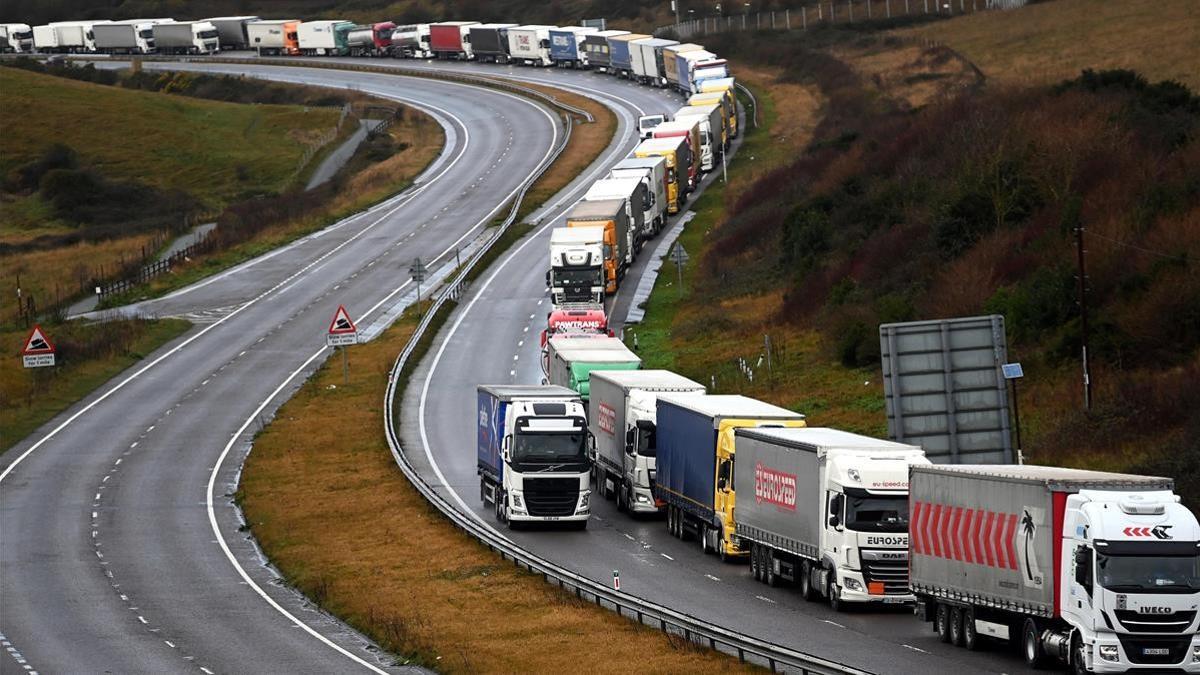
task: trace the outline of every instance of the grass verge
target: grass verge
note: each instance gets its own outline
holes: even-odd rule
[[[62,322],[43,326],[58,349],[57,367],[24,370],[20,358],[0,359],[0,452],[5,451],[39,427],[154,350],[179,336],[192,326],[189,322],[175,319],[154,320],[116,320],[104,323]],[[0,342],[16,353],[29,331],[7,328],[0,332]]]

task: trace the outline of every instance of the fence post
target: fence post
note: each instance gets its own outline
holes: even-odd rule
[[[802,27],[805,31],[807,28],[806,7],[802,7]]]
[[[848,0],[847,4],[848,8],[848,19],[851,24],[853,21],[853,0]]]
[[[887,18],[891,18],[890,5],[890,0],[885,0],[885,4],[886,16]]]
[[[871,0],[867,0],[866,7],[867,5],[867,18],[869,19],[873,18],[872,15],[872,9]]]
[[[756,13],[756,29],[762,30],[761,29],[761,12]]]
[[[775,29],[776,28],[775,19],[775,12],[773,9],[771,12],[771,29]]]
[[[790,9],[785,9],[785,17],[786,29],[790,32]]]

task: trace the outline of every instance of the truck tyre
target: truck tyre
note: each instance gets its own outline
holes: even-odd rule
[[[756,542],[752,542],[750,546],[750,565],[753,579],[757,581],[761,581],[761,571],[759,562],[760,548]]]
[[[947,644],[951,642],[950,623],[950,607],[944,604],[939,603],[937,606],[934,625],[940,641]]]
[[[1077,675],[1085,675],[1090,672],[1087,669],[1083,649],[1083,644],[1077,632],[1072,639],[1072,644],[1070,654],[1071,668],[1071,672]]]
[[[496,490],[494,505],[496,520],[501,523],[505,523],[507,520],[505,510],[505,497],[501,490]]]
[[[979,650],[981,646],[975,623],[974,613],[973,609],[969,608],[962,611],[962,646],[968,650],[973,651]]]
[[[723,563],[729,563],[733,561],[733,557],[728,552],[727,547],[727,543],[722,531],[718,531],[717,534],[718,538],[717,543],[717,551],[720,558]]]
[[[705,523],[701,522],[698,527],[697,534],[700,544],[702,554],[706,554],[710,552],[710,548],[708,542],[708,529]]]
[[[775,573],[774,568],[774,551],[770,548],[766,548],[762,561],[765,565],[765,569],[763,573],[765,583],[770,587],[774,587],[778,585],[778,578]]]
[[[617,508],[619,512],[627,512],[629,509],[629,487],[623,484],[618,488],[617,497]]]
[[[963,646],[963,613],[962,608],[954,607],[950,609],[949,622],[949,627],[951,639],[951,643],[956,646]]]
[[[676,509],[674,505],[669,505],[667,509],[667,518],[669,534],[674,537],[678,538],[676,526],[677,518],[676,513]]]
[[[846,608],[840,597],[840,590],[832,576],[832,572],[830,572],[830,578],[828,582],[828,599],[830,608],[835,612],[844,612]]]
[[[812,569],[809,561],[802,561],[800,564],[800,592],[803,599],[811,602],[818,600],[818,594],[812,582]]]
[[[481,503],[486,506],[487,502],[487,486],[485,480],[481,479],[480,484],[480,495]]]
[[[1041,630],[1033,618],[1027,618],[1023,624],[1022,633],[1022,655],[1027,666],[1036,669],[1041,668],[1047,660],[1040,637]]]

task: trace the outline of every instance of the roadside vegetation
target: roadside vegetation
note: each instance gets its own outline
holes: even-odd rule
[[[808,413],[810,423],[881,434],[886,431],[879,360],[878,324],[886,322],[999,313],[1007,318],[1011,359],[1025,364],[1020,407],[1028,461],[1171,475],[1189,502],[1200,498],[1200,480],[1191,468],[1200,458],[1200,313],[1200,279],[1194,265],[1200,250],[1200,138],[1200,99],[1177,82],[1150,81],[1132,70],[1078,70],[1052,84],[991,82],[949,46],[928,46],[885,34],[822,30],[801,37],[778,33],[708,39],[757,82],[771,138],[801,137],[791,156],[763,166],[750,159],[753,181],[734,180],[725,192],[704,195],[682,241],[691,255],[681,293],[669,261],[650,301],[646,324],[635,329],[646,366],[667,365],[720,391],[750,394]],[[1083,411],[1079,355],[1082,336],[1076,284],[1075,227],[1085,227],[1095,402],[1091,411]],[[796,97],[779,95],[781,85],[815,87],[815,124],[780,126],[778,120]],[[1011,48],[1024,58],[1057,64],[1064,57],[1042,43]],[[1023,13],[1066,3],[1047,3],[993,15],[1023,26]],[[740,175],[761,141],[751,136],[733,166]],[[956,22],[984,21],[984,14],[934,24],[949,31]],[[1157,13],[1157,27],[1170,24],[1170,2]],[[769,370],[764,335],[772,344]]]

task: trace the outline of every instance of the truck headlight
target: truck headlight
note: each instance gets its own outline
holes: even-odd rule
[[[520,494],[515,492],[510,492],[513,507],[523,509],[524,507],[522,498]]]
[[[862,591],[862,587],[861,583],[857,580],[853,578],[846,578],[844,582],[845,589],[852,591],[860,592]]]
[[[649,497],[643,494],[637,494],[636,499],[638,503],[649,503],[650,500]]]
[[[1192,663],[1200,663],[1200,645],[1193,645],[1192,650]]]
[[[582,491],[579,502],[579,509],[584,509],[588,508],[590,500],[590,491]]]
[[[1099,645],[1097,649],[1097,653],[1102,660],[1113,662],[1119,661],[1119,651],[1117,645]],[[1193,648],[1193,660],[1196,661],[1197,648]]]

